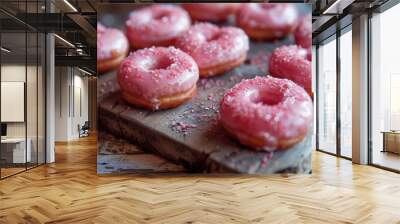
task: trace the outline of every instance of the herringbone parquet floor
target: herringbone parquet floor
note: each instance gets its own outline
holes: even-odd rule
[[[312,175],[276,176],[259,177],[251,176],[181,176],[138,176],[133,175],[111,176],[97,176],[96,171],[96,145],[95,136],[81,141],[57,145],[57,163],[40,167],[22,174],[0,181],[0,223],[165,223],[315,223],[400,223],[400,175],[367,166],[352,165],[349,161],[316,152],[313,158],[314,171]]]

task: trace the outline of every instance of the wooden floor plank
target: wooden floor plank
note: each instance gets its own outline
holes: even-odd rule
[[[400,175],[372,167],[352,164],[351,162],[318,152],[313,153],[313,174],[309,175],[270,176],[226,175],[199,175],[175,174],[100,176],[96,174],[96,135],[67,144],[56,144],[56,163],[40,167],[4,180],[0,181],[0,223],[153,223],[400,223],[400,182]]]

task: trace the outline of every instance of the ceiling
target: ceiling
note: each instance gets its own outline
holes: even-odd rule
[[[0,0],[0,22],[2,33],[2,45],[11,50],[7,55],[8,60],[16,59],[23,60],[27,54],[28,58],[36,57],[36,52],[42,48],[44,44],[37,44],[36,37],[37,33],[50,32],[56,33],[55,43],[56,65],[61,64],[67,64],[68,61],[73,61],[78,66],[82,65],[93,72],[96,70],[96,26],[97,22],[96,15],[97,0],[47,0],[47,5],[45,0]],[[38,39],[43,40],[43,37]],[[27,34],[25,38],[25,31]]]
[[[361,14],[378,8],[391,0],[308,0],[305,2],[312,3],[313,16],[312,20],[313,24],[312,28],[313,30],[313,43],[315,44],[320,42],[335,33],[337,29],[341,29],[351,24],[353,17],[357,17]]]
[[[15,35],[24,31],[54,32],[62,38],[55,38],[56,54],[61,64],[67,64],[69,60],[77,63],[81,62],[86,66],[91,63],[94,65],[87,69],[95,70],[96,56],[96,37],[97,11],[99,4],[106,2],[133,2],[131,0],[47,0],[46,6],[46,0],[0,0],[0,23],[2,32],[7,34],[2,35],[2,44],[14,52],[9,54],[10,59],[12,55],[21,57],[27,54],[34,54],[37,50],[35,43],[30,43],[35,36],[28,34],[26,40],[24,35]],[[346,26],[347,23],[351,23],[352,17],[357,16],[361,13],[378,7],[390,0],[304,0],[312,5],[313,15],[313,42],[316,43],[335,32],[338,26]],[[28,47],[25,53],[25,41],[28,42]],[[300,0],[293,0],[290,2],[304,2]],[[74,45],[74,47],[62,40],[63,39]],[[146,0],[141,2],[150,2]]]

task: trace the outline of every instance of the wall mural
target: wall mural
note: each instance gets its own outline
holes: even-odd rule
[[[121,173],[161,173],[166,172],[271,174],[276,173],[311,173],[311,161],[313,126],[313,92],[311,86],[311,4],[264,3],[132,4],[100,4],[98,11],[97,40],[98,100],[99,133],[98,140],[98,174]]]

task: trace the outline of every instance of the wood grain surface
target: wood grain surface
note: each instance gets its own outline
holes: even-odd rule
[[[106,132],[99,132],[99,139],[103,139],[99,144],[99,148],[97,166],[98,173],[106,174],[113,173],[147,173],[184,172],[185,170],[183,167],[168,161],[152,153],[149,153],[142,150],[136,145],[130,143],[123,139],[118,138]]]
[[[56,145],[56,163],[45,165],[0,181],[0,224],[29,223],[112,223],[175,224],[226,223],[233,224],[264,223],[291,224],[295,223],[314,224],[334,224],[341,223],[400,224],[400,218],[400,175],[369,166],[353,164],[349,161],[319,152],[313,151],[313,173],[309,175],[274,175],[262,176],[258,175],[196,174],[161,174],[145,175],[141,174],[107,175],[97,175],[96,170],[97,145],[95,135],[75,142]]]

